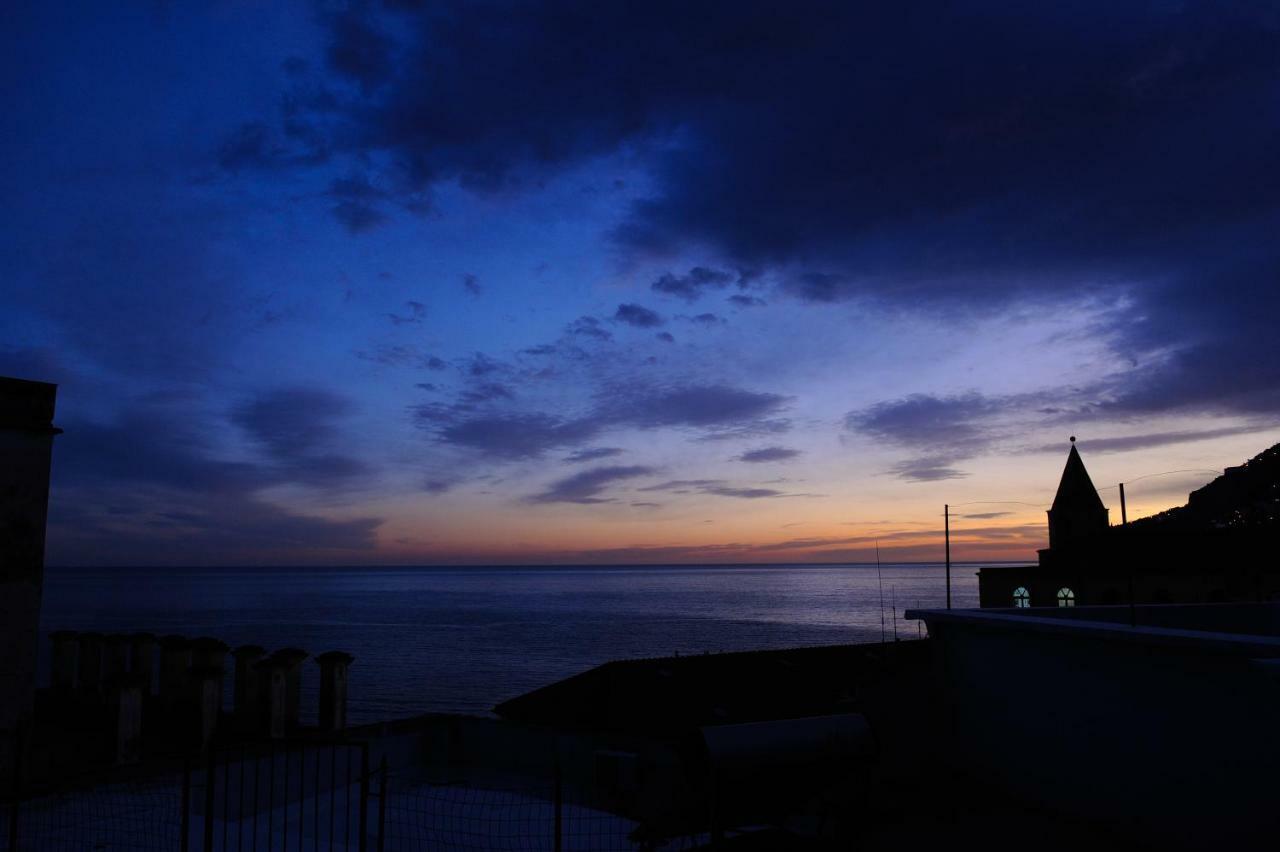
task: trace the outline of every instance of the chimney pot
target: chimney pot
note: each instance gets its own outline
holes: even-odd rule
[[[50,633],[51,647],[51,687],[60,692],[68,693],[75,690],[78,659],[78,632],[67,630],[60,630]]]
[[[263,678],[256,666],[266,653],[263,647],[255,645],[244,645],[236,648],[231,652],[234,659],[234,679],[233,712],[237,728],[244,732],[252,732],[257,730],[262,717],[261,709],[263,705],[262,689],[261,682]]]
[[[224,672],[220,666],[210,665],[197,665],[190,668],[190,679],[194,692],[194,702],[197,712],[197,723],[196,727],[199,746],[202,751],[208,746],[218,725],[222,704],[222,688]]]
[[[320,668],[320,704],[318,716],[320,729],[330,732],[336,732],[346,729],[346,717],[348,669],[354,659],[353,655],[338,651],[330,651],[317,656],[316,660]]]
[[[81,690],[87,693],[97,693],[101,691],[102,684],[103,638],[102,634],[95,632],[85,632],[78,635],[78,683]]]
[[[145,692],[142,680],[137,675],[125,674],[118,679],[115,692],[116,702],[116,763],[121,764],[132,764],[139,762],[141,751],[142,719],[143,696]]]
[[[171,710],[184,700],[192,661],[192,643],[184,637],[177,635],[167,635],[159,640],[161,651],[160,698],[166,709]]]
[[[286,715],[287,695],[287,665],[277,657],[272,656],[253,664],[261,702],[262,728],[270,738],[279,739],[284,736],[288,727]]]
[[[285,675],[284,711],[286,727],[291,730],[298,728],[300,713],[301,665],[310,655],[306,651],[295,648],[286,648],[275,651],[269,659],[275,660],[282,668]]]
[[[130,635],[130,672],[137,678],[144,697],[152,693],[154,682],[154,658],[157,639],[154,634],[143,632]]]
[[[115,683],[128,672],[129,652],[129,637],[122,634],[109,634],[104,639],[104,647],[102,667],[102,676],[104,684],[111,684]]]

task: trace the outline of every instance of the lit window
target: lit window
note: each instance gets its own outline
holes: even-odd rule
[[[1057,599],[1059,607],[1073,607],[1075,604],[1075,596],[1074,591],[1067,587],[1063,587],[1057,591]]]
[[[1014,606],[1018,608],[1029,608],[1030,604],[1030,597],[1029,592],[1025,587],[1021,586],[1014,590],[1013,594]]]

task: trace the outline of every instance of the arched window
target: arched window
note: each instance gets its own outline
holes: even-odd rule
[[[1020,586],[1014,590],[1013,595],[1014,606],[1017,608],[1030,608],[1030,597],[1028,589],[1024,586]]]
[[[1058,590],[1057,595],[1057,602],[1060,607],[1071,607],[1075,606],[1075,593],[1068,587],[1063,587]]]

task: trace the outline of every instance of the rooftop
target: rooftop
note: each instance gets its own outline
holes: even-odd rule
[[[1226,603],[1216,604],[1059,607],[968,610],[907,610],[907,619],[923,619],[930,625],[964,624],[992,629],[1129,642],[1197,650],[1203,652],[1266,658],[1280,657],[1280,603]]]

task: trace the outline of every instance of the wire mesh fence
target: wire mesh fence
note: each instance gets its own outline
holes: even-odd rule
[[[226,746],[174,770],[130,780],[118,779],[7,799],[0,803],[0,852],[85,852],[98,849],[137,852],[340,852],[429,850],[443,852],[618,852],[698,849],[710,841],[707,834],[664,835],[630,817],[602,808],[593,790],[569,789],[561,783],[558,767],[517,776],[477,777],[448,782],[428,778],[420,766],[389,772],[384,761],[370,769],[368,743],[277,742]]]
[[[57,792],[21,790],[5,798],[0,809],[0,852],[85,852],[89,850],[131,850],[135,852],[285,852],[358,852],[369,848],[376,834],[367,823],[370,778],[366,743],[316,741],[239,744],[214,748],[203,758],[188,761],[173,772],[121,781],[120,776],[140,775],[135,766],[107,769],[94,778],[60,778]]]
[[[113,783],[43,795],[4,803],[5,831],[0,840],[2,852],[86,852],[90,850],[130,850],[134,852],[170,852],[181,848],[183,779],[180,774],[145,781]]]
[[[579,804],[557,784],[554,775],[543,778],[507,779],[506,783],[465,784],[430,782],[408,773],[392,775],[377,785],[377,795],[385,797],[380,849],[392,852],[429,849],[444,852],[620,852],[695,849],[708,843],[709,835],[698,834],[661,838],[642,838],[640,823],[619,815]]]
[[[251,852],[271,850],[286,852],[356,852],[369,848],[368,803],[368,747],[364,742],[273,742],[262,744],[241,744],[218,749],[199,771],[200,778],[193,783],[190,848],[208,852]]]

